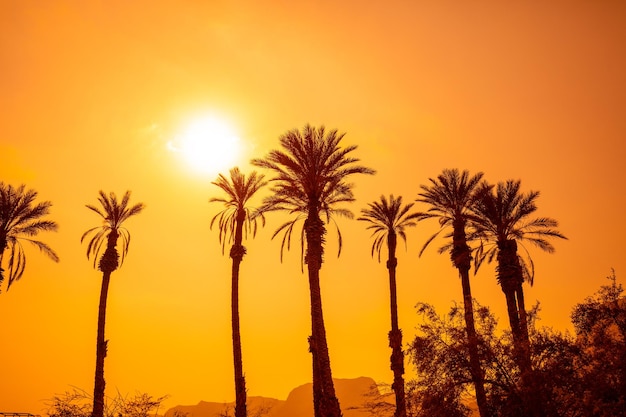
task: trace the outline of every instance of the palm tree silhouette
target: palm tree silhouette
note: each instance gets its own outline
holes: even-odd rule
[[[262,213],[251,212],[247,205],[249,201],[257,191],[267,184],[263,176],[253,171],[248,178],[237,168],[232,168],[230,172],[230,181],[221,173],[216,181],[212,183],[220,188],[227,194],[226,198],[213,197],[208,201],[222,203],[227,207],[214,216],[210,225],[211,230],[216,220],[219,226],[219,237],[223,254],[226,242],[233,242],[229,253],[232,260],[232,269],[231,276],[232,280],[231,303],[232,329],[236,402],[235,407],[235,417],[247,417],[245,379],[243,371],[239,313],[239,299],[238,294],[240,265],[246,250],[242,243],[245,225],[246,236],[249,233],[256,234],[257,226],[257,219],[261,219],[263,226],[265,221]]]
[[[396,405],[395,417],[406,417],[406,407],[404,381],[403,377],[404,371],[404,355],[402,349],[402,332],[399,328],[397,306],[396,274],[397,260],[396,255],[397,239],[398,235],[406,242],[405,228],[417,226],[415,219],[419,217],[418,213],[410,213],[413,203],[402,206],[402,196],[396,198],[391,194],[388,202],[384,195],[379,200],[369,204],[369,208],[361,210],[362,216],[357,219],[371,223],[366,229],[371,229],[374,240],[371,251],[372,257],[377,251],[379,263],[383,244],[387,242],[388,255],[387,266],[389,277],[391,313],[391,330],[389,334],[389,342],[392,350],[391,361],[391,368],[394,374],[394,381],[391,386],[395,393]]]
[[[33,190],[26,190],[25,184],[15,188],[11,185],[0,181],[0,288],[5,278],[2,266],[5,250],[10,253],[7,265],[8,271],[7,292],[13,283],[21,278],[26,266],[26,258],[22,242],[27,242],[37,247],[53,261],[58,262],[60,257],[46,244],[33,238],[41,231],[55,231],[59,228],[55,222],[41,219],[48,214],[52,203],[48,201],[34,203],[38,193]]]
[[[92,417],[104,417],[104,394],[105,390],[104,367],[104,362],[107,352],[107,342],[105,338],[106,306],[111,273],[120,267],[128,252],[131,235],[122,225],[127,219],[141,212],[144,208],[144,203],[139,203],[129,207],[130,191],[126,192],[120,202],[114,193],[106,194],[100,189],[98,199],[102,207],[101,208],[91,205],[85,206],[103,218],[103,225],[87,230],[81,237],[81,243],[89,236],[91,236],[87,247],[87,259],[93,257],[94,263],[94,269],[98,264],[98,269],[103,273],[99,304],[97,338],[96,361],[93,403]],[[119,239],[121,243],[121,258],[116,247]]]
[[[559,226],[556,220],[545,217],[528,219],[537,210],[536,201],[539,196],[539,191],[531,191],[525,194],[520,192],[521,181],[509,180],[505,182],[499,182],[494,190],[492,186],[483,183],[477,194],[479,196],[472,210],[476,216],[472,224],[474,230],[472,238],[481,240],[476,252],[475,265],[477,270],[483,261],[491,262],[497,258],[497,279],[505,295],[509,320],[513,338],[516,359],[521,372],[531,371],[529,338],[522,283],[526,280],[532,285],[534,278],[534,264],[523,244],[525,240],[549,253],[554,253],[554,248],[547,238],[556,238],[567,239],[555,228]],[[521,256],[518,252],[518,245],[524,248],[526,256]]]
[[[441,229],[428,239],[420,252],[420,256],[429,244],[444,230],[451,226],[453,231],[444,237],[452,237],[452,242],[445,245],[438,251],[442,253],[449,249],[453,265],[458,271],[461,279],[464,304],[464,316],[468,341],[468,346],[472,379],[475,387],[477,403],[481,417],[490,415],[488,408],[484,386],[484,374],[481,366],[478,348],[478,338],[475,328],[472,296],[469,275],[472,257],[470,248],[467,243],[466,226],[472,215],[471,209],[476,199],[476,191],[483,175],[482,171],[472,177],[467,170],[461,172],[457,169],[444,169],[442,173],[435,179],[429,177],[430,185],[419,185],[422,191],[416,201],[428,204],[430,208],[425,212],[419,214],[419,220],[434,218],[438,219]]]
[[[326,224],[336,215],[352,218],[352,213],[348,209],[336,207],[340,203],[353,202],[352,184],[345,181],[354,174],[374,174],[374,170],[355,164],[360,160],[348,156],[357,146],[340,147],[340,142],[345,135],[333,130],[327,132],[323,126],[316,128],[306,124],[301,133],[297,128],[287,132],[279,138],[283,150],[273,150],[263,159],[253,159],[252,164],[274,171],[277,176],[273,180],[272,195],[264,200],[262,211],[283,210],[296,215],[294,219],[281,225],[274,234],[284,233],[281,248],[281,260],[285,245],[289,250],[292,233],[297,222],[304,219],[301,237],[302,251],[302,263],[307,265],[310,291],[312,334],[309,338],[309,343],[313,365],[313,389],[314,411],[316,417],[341,417],[341,410],[335,392],[331,369],[323,316],[319,272],[322,266],[326,229]],[[342,247],[341,235],[337,227],[339,242],[339,255]],[[322,214],[326,221],[322,220]]]

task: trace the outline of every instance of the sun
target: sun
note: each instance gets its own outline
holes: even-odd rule
[[[241,142],[234,129],[224,120],[211,116],[195,119],[185,127],[180,135],[168,143],[168,149],[181,155],[185,163],[195,171],[205,174],[216,174],[233,167],[241,151]]]

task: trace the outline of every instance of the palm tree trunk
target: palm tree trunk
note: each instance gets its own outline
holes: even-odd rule
[[[470,285],[469,276],[469,271],[459,271],[461,276],[464,304],[464,315],[466,326],[466,330],[468,338],[468,345],[472,378],[474,383],[478,408],[481,417],[486,417],[490,416],[486,396],[484,385],[484,378],[478,350],[478,339],[475,327],[473,312],[473,302]]]
[[[342,417],[341,409],[335,392],[331,368],[323,315],[319,274],[322,265],[323,247],[325,228],[316,211],[309,211],[309,215],[305,223],[307,246],[306,260],[309,278],[312,328],[312,334],[309,340],[313,363],[313,392],[315,417]]]
[[[507,240],[502,242],[498,242],[498,280],[505,295],[510,325],[513,339],[515,359],[519,369],[522,374],[526,373],[531,370],[528,333],[526,314],[523,297],[523,293],[521,293],[522,273],[522,269],[518,259],[517,250],[517,245],[515,240]]]
[[[99,268],[103,273],[99,304],[97,338],[96,363],[93,402],[92,417],[104,417],[104,396],[105,390],[104,367],[104,361],[107,354],[107,347],[108,341],[105,340],[106,308],[111,273],[117,269],[119,256],[116,247],[117,241],[119,234],[116,230],[111,230],[107,238],[107,247],[99,262]]]
[[[240,261],[233,260],[232,271],[232,295],[231,299],[232,315],[232,332],[235,386],[235,393],[236,397],[235,412],[235,417],[247,417],[246,402],[246,393],[245,378],[243,372],[242,354],[241,343],[239,318],[238,305],[238,286]]]
[[[315,340],[312,335],[308,337],[309,346],[309,350],[312,355],[312,382],[313,396],[314,416],[319,416],[323,414],[321,414],[320,405],[322,401],[323,394],[323,390],[321,388],[320,371],[319,367],[317,349],[315,344]]]
[[[520,325],[521,336],[525,358],[528,362],[529,369],[532,369],[532,364],[530,358],[530,346],[527,316],[521,279],[519,280],[518,287],[515,293],[516,295]]]
[[[522,400],[527,406],[525,411],[528,417],[540,417],[545,415],[546,404],[549,400],[545,395],[545,391],[541,389],[538,385],[534,383],[535,375],[530,356],[530,345],[526,313],[522,285],[522,280],[520,276],[517,287],[514,291],[516,297],[520,326],[520,336],[519,345],[521,362],[520,365],[521,372]]]
[[[242,353],[240,332],[238,291],[239,283],[239,271],[241,262],[245,253],[245,249],[242,245],[242,229],[245,218],[245,211],[239,209],[237,216],[235,238],[230,255],[232,259],[232,280],[231,303],[232,331],[235,389],[235,394],[236,398],[235,405],[235,417],[246,417],[247,415],[245,378],[243,372]]]
[[[469,271],[471,267],[471,256],[470,249],[466,242],[465,227],[465,222],[454,223],[453,228],[453,247],[451,253],[451,258],[455,266],[458,270],[461,279],[464,304],[464,316],[468,341],[468,348],[470,360],[470,369],[476,393],[476,398],[479,411],[481,417],[486,417],[490,416],[484,385],[484,375],[482,369],[478,348],[478,339],[475,327],[473,312],[473,298],[471,294],[471,289],[469,275]]]
[[[93,402],[92,417],[104,417],[104,396],[105,390],[104,367],[104,361],[107,354],[107,342],[105,338],[106,309],[109,285],[110,281],[111,271],[103,272],[98,312],[96,362],[94,387]]]
[[[511,287],[511,283],[503,283],[501,285],[506,300],[507,312],[513,340],[514,353],[517,364],[521,371],[524,371],[522,350],[521,349],[521,330],[515,289]]]
[[[392,388],[395,394],[396,406],[394,417],[406,417],[406,406],[404,380],[403,378],[404,370],[404,357],[402,349],[402,333],[399,328],[397,306],[397,296],[396,273],[397,260],[395,256],[397,241],[396,233],[389,232],[387,238],[389,257],[387,263],[387,267],[389,275],[390,295],[391,327],[389,334],[389,345],[392,350],[391,359],[391,366],[394,376],[394,380],[392,384]]]
[[[2,265],[4,253],[8,246],[7,243],[7,239],[6,232],[4,232],[0,231],[0,293],[1,291],[1,287],[4,281],[4,270],[2,267]]]

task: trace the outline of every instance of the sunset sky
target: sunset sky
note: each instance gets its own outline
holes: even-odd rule
[[[105,363],[107,394],[145,392],[155,396],[170,395],[163,407],[207,401],[234,401],[230,319],[230,258],[221,255],[217,232],[209,230],[210,219],[222,208],[207,201],[220,192],[211,182],[230,167],[200,171],[177,149],[189,126],[208,118],[230,126],[241,146],[232,164],[249,173],[249,160],[277,147],[280,134],[309,123],[345,131],[344,145],[358,144],[354,155],[378,174],[355,178],[355,214],[382,194],[402,195],[407,203],[416,199],[419,187],[447,167],[480,171],[492,182],[521,178],[523,191],[540,190],[538,216],[554,217],[569,241],[556,241],[554,255],[530,249],[536,268],[535,286],[525,288],[528,307],[541,301],[541,325],[567,330],[571,308],[604,284],[613,267],[621,283],[626,275],[626,184],[626,3],[617,1],[519,2],[394,1],[379,2],[347,1],[6,1],[0,1],[0,180],[16,186],[23,183],[54,204],[49,218],[59,223],[59,232],[40,235],[62,258],[58,265],[28,246],[28,266],[22,279],[0,295],[0,411],[45,412],[45,400],[74,386],[93,391],[97,310],[101,276],[87,259],[81,233],[101,222],[84,204],[97,204],[97,191],[132,192],[131,202],[145,202],[144,212],[126,222],[133,239],[124,266],[112,274],[107,319],[108,356]],[[269,238],[287,215],[272,213],[254,240],[245,242],[248,251],[241,268],[240,304],[244,370],[249,394],[285,399],[291,389],[311,380],[309,295],[306,275],[300,272],[298,244],[280,264],[280,241]],[[387,336],[390,325],[386,268],[370,257],[370,235],[361,221],[338,219],[344,239],[343,255],[337,260],[335,234],[330,232],[321,281],[333,376],[341,378],[369,376],[380,382],[391,382]],[[419,322],[414,307],[418,300],[434,304],[443,314],[461,295],[461,285],[447,255],[437,254],[438,241],[418,259],[419,249],[438,226],[433,220],[409,231],[408,251],[398,251],[399,320],[407,343]],[[473,295],[507,323],[504,300],[491,266],[473,276]]]

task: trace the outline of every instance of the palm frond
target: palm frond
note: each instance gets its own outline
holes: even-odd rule
[[[46,243],[37,240],[29,239],[22,239],[25,241],[31,244],[36,247],[42,252],[55,262],[59,262],[60,260],[59,256],[58,256],[54,250],[49,247]]]
[[[54,222],[42,218],[49,214],[52,203],[48,201],[36,202],[37,192],[29,189],[23,184],[16,188],[9,184],[0,181],[0,268],[2,268],[2,262],[4,258],[4,253],[8,250],[9,255],[7,263],[7,276],[2,275],[0,282],[7,277],[7,291],[13,282],[21,278],[26,268],[26,256],[21,242],[28,242],[37,247],[53,261],[58,262],[60,258],[48,245],[34,238],[41,232],[52,231],[57,231],[58,225]]]
[[[443,229],[441,229],[435,233],[429,238],[427,240],[422,247],[418,255],[420,258],[421,256],[425,250],[434,239],[440,234]]]

